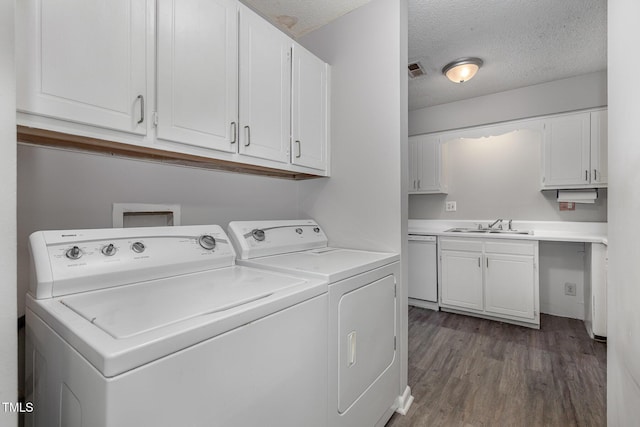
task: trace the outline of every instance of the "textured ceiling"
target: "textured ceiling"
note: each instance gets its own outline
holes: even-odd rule
[[[244,3],[268,19],[274,24],[293,37],[296,38],[316,29],[349,12],[369,2],[369,0],[259,0],[240,0]]]
[[[606,69],[606,12],[607,0],[483,0],[479,1],[457,0],[408,0],[409,14],[409,62],[420,61],[428,74],[409,81],[409,110],[417,109],[579,75]],[[368,0],[243,0],[247,4],[294,37],[299,37],[368,2]],[[474,55],[483,59],[484,65],[473,79],[462,84],[451,83],[441,73],[441,68],[453,59]]]

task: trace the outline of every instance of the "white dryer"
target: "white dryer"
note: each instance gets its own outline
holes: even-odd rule
[[[396,296],[396,278],[400,275],[399,256],[394,254],[328,247],[328,239],[318,224],[312,220],[281,221],[236,221],[229,224],[228,233],[237,249],[239,264],[279,272],[318,278],[329,281],[329,332],[328,351],[329,363],[328,392],[329,404],[328,425],[334,427],[356,427],[384,425],[395,411],[400,393],[400,379],[397,335],[400,322],[398,302]]]
[[[306,278],[234,265],[235,253],[224,231],[218,225],[198,226],[36,232],[30,236],[32,275],[26,310],[26,399],[34,404],[34,413],[28,414],[27,425],[52,427],[201,426],[327,426],[327,281],[320,279]]]

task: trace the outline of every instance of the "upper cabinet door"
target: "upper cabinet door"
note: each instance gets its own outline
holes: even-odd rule
[[[420,153],[419,146],[419,137],[413,136],[408,138],[408,142],[409,150],[408,148],[409,163],[408,167],[409,171],[409,182],[408,189],[409,193],[417,192],[418,190],[419,161],[418,158]]]
[[[158,120],[158,138],[230,152],[237,152],[238,124],[237,116],[238,106],[238,14],[237,3],[232,0],[158,0],[157,94]]]
[[[291,119],[291,39],[246,7],[240,6],[240,112],[239,129],[240,153],[243,154],[289,164],[290,127]]]
[[[327,85],[328,65],[294,42],[293,46],[292,83],[292,135],[291,162],[297,165],[309,167],[325,171],[327,167],[328,118],[327,114]]]
[[[147,98],[147,60],[146,44],[147,30],[147,0],[22,0],[17,3],[16,49],[17,75],[17,107],[19,111],[139,134],[146,134],[147,128],[145,109]]]
[[[434,194],[447,192],[446,144],[441,143],[441,138],[437,135],[421,135],[409,137],[409,172],[410,176],[409,189],[409,193],[415,193]]]
[[[420,163],[421,165],[419,173],[419,191],[433,193],[442,193],[446,192],[443,181],[443,166],[442,145],[438,136],[428,136],[423,138],[420,144]]]
[[[599,110],[591,113],[591,177],[592,183],[599,184],[607,184],[608,180],[608,117],[607,110]]]
[[[545,124],[544,159],[544,179],[543,186],[582,185],[590,183],[590,113],[579,113],[549,119]]]

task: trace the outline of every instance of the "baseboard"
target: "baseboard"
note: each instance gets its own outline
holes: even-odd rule
[[[397,398],[397,407],[396,412],[402,415],[406,415],[407,414],[414,399],[414,398],[411,394],[411,390],[409,386],[406,386],[405,390],[403,394]]]
[[[412,298],[408,298],[408,305],[432,310],[437,311],[439,311],[439,304],[436,302],[431,302],[429,301]]]

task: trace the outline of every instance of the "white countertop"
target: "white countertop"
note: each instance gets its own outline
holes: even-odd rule
[[[409,219],[408,224],[408,233],[441,236],[451,236],[469,238],[488,238],[548,241],[580,242],[599,243],[607,244],[607,223],[597,222],[573,222],[551,221],[521,221],[513,220],[512,229],[523,231],[533,230],[533,234],[468,233],[452,232],[445,231],[452,228],[476,228],[479,223],[485,227],[495,220],[431,220]],[[507,228],[508,219],[502,225]]]

